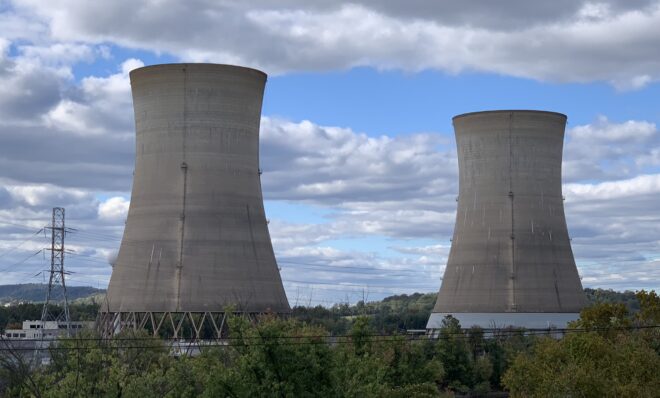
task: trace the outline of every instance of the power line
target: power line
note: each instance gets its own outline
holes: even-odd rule
[[[4,224],[14,226],[18,228],[19,228],[30,231],[34,231],[35,227],[27,225],[18,224],[6,221],[4,221],[0,220],[0,224]]]
[[[74,228],[70,228],[66,231],[73,234],[85,236],[99,239],[103,239],[115,241],[122,241],[122,239],[123,238],[112,235],[94,232],[90,232],[83,230]]]
[[[324,285],[339,286],[351,288],[366,289],[368,290],[374,288],[391,288],[392,286],[381,285],[349,283],[337,283],[321,281],[309,281],[289,279],[283,279],[283,281],[294,283],[304,284],[309,285]],[[408,288],[419,288],[419,285],[415,285]],[[405,289],[409,287],[407,287],[397,288],[400,289]]]
[[[653,329],[660,329],[660,325],[632,325],[630,326],[596,327],[592,328],[485,328],[478,328],[485,333],[494,333],[515,334],[526,333],[569,332],[591,332],[612,331],[614,330],[623,331]],[[356,338],[355,334],[314,334],[316,335],[291,336],[293,335],[275,336],[247,336],[201,339],[196,340],[209,341],[255,340],[284,339],[317,338]],[[100,337],[74,337],[69,338],[69,341],[75,340],[80,341],[149,341],[153,340],[170,341],[179,341],[180,338],[171,337],[129,336],[124,336],[107,339]],[[406,334],[388,333],[369,333],[367,334],[361,334],[357,337],[399,337],[406,336]],[[457,331],[446,331],[444,335],[457,336],[466,335],[470,329],[461,329]],[[41,341],[41,339],[28,339],[24,338],[19,341]]]
[[[339,289],[335,288],[330,288],[320,286],[308,287],[308,289],[312,289],[316,290],[316,289],[324,291],[334,291],[342,293],[359,294],[363,293],[374,294],[390,294],[394,295],[409,294],[406,292],[400,292],[402,291],[397,292],[389,290],[375,290],[372,288],[366,287],[360,290]],[[305,284],[309,286],[312,283],[293,282],[298,283]],[[283,278],[283,282],[291,282],[291,281],[284,279]],[[337,284],[338,287],[342,285]],[[309,301],[307,300],[301,300],[302,301]],[[437,288],[436,291],[437,294]]]
[[[368,270],[380,271],[395,272],[405,272],[418,273],[427,272],[427,270],[414,269],[408,268],[402,268],[396,269],[379,267],[357,266],[343,266],[323,264],[313,263],[309,263],[287,260],[278,260],[278,263],[285,264],[290,264],[307,266],[312,267],[330,267],[338,269],[345,269]]]
[[[1,273],[8,271],[11,268],[22,264],[24,263],[33,257],[43,252],[43,249],[40,250],[28,256],[22,260],[13,264],[10,265],[0,270],[0,274]]]
[[[35,238],[32,235],[37,235],[43,231],[45,229],[41,228],[30,236],[18,244],[5,251],[0,254],[0,258],[1,258],[8,254],[14,250],[15,250],[27,242]]]
[[[106,266],[109,265],[108,261],[104,261],[98,260],[96,260],[101,258],[99,257],[86,255],[69,251],[66,252],[66,253],[73,256],[78,257],[80,261],[85,261],[98,263],[106,265]],[[82,257],[84,258],[79,258]]]
[[[278,345],[324,345],[353,344],[355,338],[365,343],[380,342],[413,342],[411,341],[462,339],[467,340],[471,338],[467,331],[462,330],[457,332],[447,332],[442,335],[434,336],[418,336],[407,334],[380,334],[346,335],[275,336],[248,336],[206,339],[197,339],[185,341],[184,346],[196,346],[200,348],[207,347],[232,347]],[[125,337],[108,340],[101,338],[74,338],[66,341],[74,342],[83,341],[106,343],[102,346],[49,347],[49,350],[66,351],[100,349],[168,349],[166,345],[162,344],[154,345],[131,345],[111,344],[116,341],[120,343],[141,341],[148,342],[177,342],[181,339],[169,338],[145,337]],[[544,329],[480,329],[485,333],[493,333],[493,337],[510,337],[522,334],[526,336],[540,336],[558,333],[562,334],[593,333],[600,331],[658,329],[660,325],[582,329],[578,328]],[[11,351],[32,350],[32,348],[18,347],[3,347],[0,351]],[[23,339],[15,340],[4,339],[5,346],[14,341],[42,341],[39,339]],[[246,342],[245,340],[258,340],[255,342]],[[216,342],[221,344],[215,345],[207,344]],[[290,341],[296,339],[300,341]]]
[[[379,271],[393,272],[422,273],[435,272],[435,270],[426,270],[418,268],[391,268],[362,266],[346,266],[325,264],[313,263],[289,260],[278,260],[278,264],[289,264],[301,266],[300,268],[311,267],[319,268],[325,272],[335,272],[340,269],[345,270],[349,269],[354,270]],[[140,242],[136,240],[123,239],[118,237],[100,233],[87,231],[80,229],[70,229],[70,232],[75,234],[82,235],[81,237],[85,239],[103,239],[116,241],[125,244],[134,244],[131,242]],[[352,272],[346,271],[347,274]],[[391,276],[399,276],[397,275],[388,275]]]

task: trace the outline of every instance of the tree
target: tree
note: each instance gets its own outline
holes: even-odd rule
[[[445,373],[445,381],[444,385],[453,390],[461,392],[468,392],[472,386],[472,368],[471,351],[461,328],[459,321],[451,316],[448,316],[443,319],[439,334],[439,338],[437,344],[438,357],[442,363]]]
[[[594,332],[570,334],[560,341],[550,338],[542,339],[535,347],[532,353],[519,355],[504,376],[503,383],[510,390],[512,397],[545,397],[568,396],[597,397],[655,397],[660,389],[660,377],[657,372],[660,367],[660,358],[648,345],[644,340],[633,334],[620,334],[615,344],[606,336]]]
[[[636,293],[636,296],[640,304],[640,311],[636,314],[636,318],[642,325],[660,325],[660,296],[654,291],[646,292],[644,289]]]
[[[73,337],[60,339],[50,350],[51,366],[40,368],[34,375],[44,397],[128,396],[166,396],[171,389],[170,381],[157,376],[168,372],[173,366],[175,359],[171,357],[165,345],[161,340],[149,336],[144,332],[125,331],[111,340],[101,340],[96,332],[86,331]]]
[[[27,350],[19,344],[13,341],[5,339],[0,336],[0,396],[20,396],[24,390],[28,392],[33,396],[41,398],[41,389],[36,381],[32,371],[33,367],[33,350]]]
[[[513,397],[543,397],[566,396],[599,397],[657,397],[660,390],[660,356],[657,351],[657,336],[648,333],[657,333],[657,329],[646,329],[636,330],[625,306],[621,304],[601,303],[585,309],[581,313],[580,319],[573,324],[578,329],[568,330],[568,335],[560,340],[547,337],[539,340],[531,352],[519,354],[501,380]],[[640,310],[635,318],[637,326],[654,323],[660,301],[654,292],[648,293],[638,292]]]
[[[212,376],[208,378],[208,384],[205,396],[242,396],[301,397],[328,396],[332,388],[332,383],[329,365],[332,361],[330,349],[325,340],[326,333],[323,329],[304,325],[294,320],[283,320],[272,317],[268,317],[255,324],[242,317],[233,317],[229,320],[230,330],[230,347],[220,347],[205,355],[215,367]]]
[[[643,328],[640,332],[642,336],[656,352],[660,355],[660,325],[660,298],[655,291],[646,292],[644,289],[636,293],[637,298],[640,303],[640,311],[637,313],[635,318],[637,325]]]
[[[570,324],[571,327],[580,328],[591,331],[595,331],[605,336],[613,338],[620,333],[625,332],[632,326],[632,320],[625,305],[620,303],[600,303],[584,309],[580,312],[580,318],[576,321]]]

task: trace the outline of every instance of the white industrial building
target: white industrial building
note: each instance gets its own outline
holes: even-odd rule
[[[25,320],[22,325],[22,329],[7,329],[2,335],[3,338],[8,339],[24,339],[28,340],[39,339],[54,339],[67,333],[67,322],[49,321],[43,322],[39,320]],[[69,331],[72,335],[78,333],[81,329],[93,327],[94,321],[72,321],[68,323],[69,327]]]

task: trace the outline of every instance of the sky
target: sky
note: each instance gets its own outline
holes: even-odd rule
[[[457,162],[451,117],[466,112],[497,109],[536,109],[560,112],[568,115],[563,162],[563,190],[567,222],[577,265],[585,287],[625,290],[660,289],[660,1],[632,0],[530,2],[525,0],[488,1],[358,0],[353,2],[285,0],[254,1],[170,0],[92,2],[80,0],[0,0],[0,284],[45,282],[49,265],[49,236],[44,231],[54,206],[66,207],[67,283],[105,288],[112,270],[110,263],[118,250],[129,203],[134,157],[134,123],[128,71],[144,65],[175,62],[212,62],[249,66],[269,73],[260,128],[262,181],[271,237],[291,305],[320,305],[378,299],[394,294],[438,291],[447,259],[456,212]]]

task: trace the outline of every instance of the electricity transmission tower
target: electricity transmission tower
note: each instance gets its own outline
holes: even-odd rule
[[[51,230],[51,264],[49,281],[47,289],[46,298],[42,312],[41,321],[42,335],[45,322],[50,321],[56,321],[65,327],[69,335],[70,321],[67,293],[65,281],[64,260],[65,216],[65,208],[55,207],[52,213],[52,226],[46,228]],[[55,303],[59,301],[56,296],[61,296],[61,311],[51,312],[48,305],[52,302]]]

